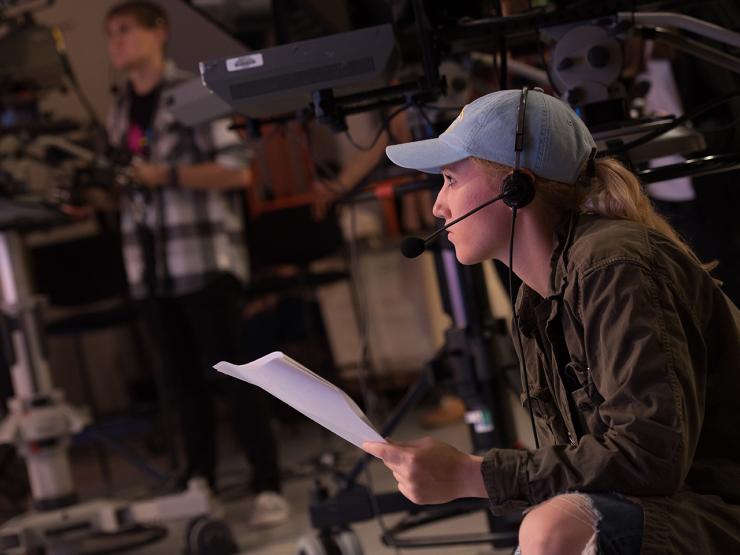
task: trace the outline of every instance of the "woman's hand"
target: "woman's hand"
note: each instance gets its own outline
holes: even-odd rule
[[[482,457],[465,454],[447,444],[431,438],[424,438],[410,443],[390,443],[365,442],[362,447],[368,453],[382,459],[384,463],[392,472],[398,483],[398,490],[412,502],[419,504],[439,504],[463,497],[487,497],[481,471]]]

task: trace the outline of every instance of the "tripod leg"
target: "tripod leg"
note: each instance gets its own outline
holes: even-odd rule
[[[77,361],[81,383],[85,398],[85,403],[89,406],[93,420],[92,426],[99,424],[99,413],[92,386],[91,377],[84,350],[83,338],[79,334],[75,334],[73,340]],[[104,447],[95,441],[94,448],[98,461],[105,490],[107,494],[110,494],[112,489],[112,478],[109,458]]]
[[[391,434],[408,410],[416,405],[423,396],[427,393],[434,383],[434,378],[432,368],[432,363],[428,363],[424,368],[418,380],[411,386],[402,399],[397,405],[381,429],[381,436],[386,437]],[[359,475],[364,469],[371,455],[364,454],[357,462],[348,475],[347,484],[349,486],[353,485]]]

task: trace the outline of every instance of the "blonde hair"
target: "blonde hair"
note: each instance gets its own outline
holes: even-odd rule
[[[645,193],[638,177],[614,158],[596,159],[595,166],[595,176],[587,183],[568,184],[538,177],[536,178],[537,194],[544,198],[546,203],[560,210],[567,210],[585,214],[594,214],[610,218],[627,220],[640,223],[648,229],[656,231],[671,241],[677,247],[708,272],[718,266],[716,261],[703,264],[691,248],[665,218],[656,212],[649,197]],[[472,159],[494,172],[510,169],[494,162],[477,158]]]

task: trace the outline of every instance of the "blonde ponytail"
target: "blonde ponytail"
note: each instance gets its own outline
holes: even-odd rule
[[[670,240],[682,251],[708,271],[716,267],[716,262],[702,264],[691,248],[663,216],[656,212],[650,199],[646,194],[637,176],[615,159],[608,158],[596,160],[595,176],[588,185],[568,185],[547,180],[538,180],[541,184],[537,192],[546,196],[548,201],[562,208],[576,209],[580,212],[599,215],[610,218],[629,220],[640,223],[649,229],[656,231]]]
[[[587,183],[567,184],[538,177],[536,181],[537,187],[537,195],[543,197],[548,204],[562,210],[572,210],[581,213],[594,214],[610,218],[634,221],[663,235],[707,271],[711,271],[717,266],[717,262],[702,264],[691,248],[680,236],[664,217],[656,212],[649,198],[645,193],[638,177],[614,158],[597,159],[595,166],[595,176]],[[491,171],[510,169],[493,162],[477,158],[472,158]]]

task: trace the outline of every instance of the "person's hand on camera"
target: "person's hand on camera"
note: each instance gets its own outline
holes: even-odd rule
[[[60,205],[59,210],[67,216],[75,220],[84,220],[94,215],[95,209],[92,205],[88,204],[79,205],[75,204],[65,204]]]
[[[384,464],[390,469],[398,484],[399,491],[412,502],[419,504],[439,504],[463,497],[487,497],[481,471],[482,458],[464,453],[447,444],[431,438],[424,438],[413,442],[403,443],[390,443],[366,442],[361,447],[368,453],[382,459]]]
[[[169,166],[161,164],[152,164],[135,159],[131,165],[131,174],[134,181],[141,185],[153,188],[166,186],[169,176]]]
[[[97,187],[93,187],[85,190],[79,196],[75,196],[75,201],[70,200],[64,203],[59,207],[60,211],[69,217],[76,220],[83,220],[93,216],[96,211],[100,211],[109,212],[117,209],[117,200],[114,194]]]
[[[326,180],[320,181],[315,179],[311,184],[311,192],[313,196],[312,209],[312,213],[314,220],[319,221],[323,220],[326,216],[331,206],[339,196],[337,191],[341,190],[341,186],[338,182]]]

